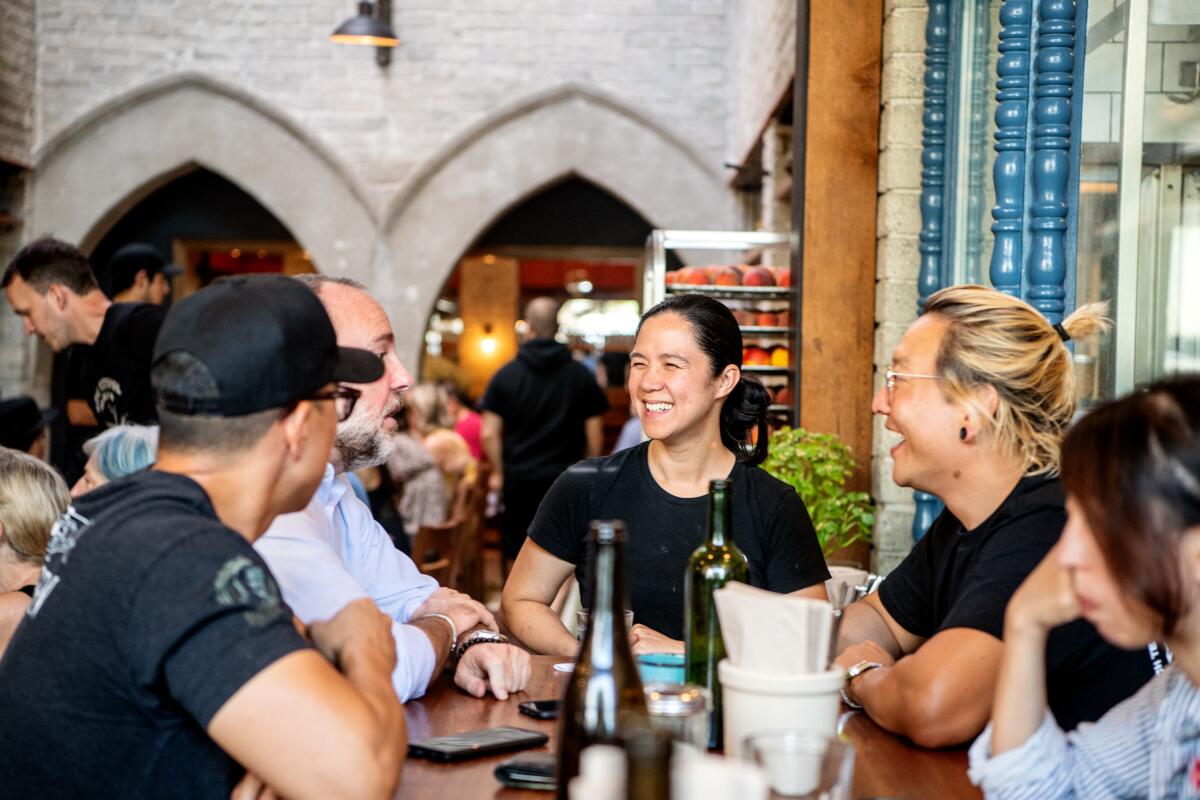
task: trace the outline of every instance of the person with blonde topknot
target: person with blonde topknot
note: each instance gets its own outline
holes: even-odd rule
[[[877,592],[845,610],[837,663],[847,670],[846,703],[863,709],[881,726],[931,748],[969,742],[987,723],[1001,658],[1005,606],[1015,590],[1057,541],[1067,518],[1058,476],[1060,443],[1078,407],[1070,340],[1096,337],[1110,326],[1102,303],[1083,306],[1054,325],[1026,302],[986,287],[963,284],[934,293],[896,348],[871,407],[895,436],[890,451],[894,483],[937,496],[946,508]],[[1064,730],[1097,718],[1141,687],[1164,663],[1157,648],[1121,651],[1104,642],[1089,623],[1081,619],[1052,633],[1046,652],[1049,707]]]

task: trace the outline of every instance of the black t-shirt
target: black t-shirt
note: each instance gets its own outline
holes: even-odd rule
[[[625,520],[628,530],[625,558],[630,600],[636,621],[675,639],[683,639],[684,579],[689,557],[707,537],[707,496],[680,498],[667,493],[654,479],[648,466],[648,442],[606,457],[578,462],[561,475],[545,497],[530,528],[528,537],[556,557],[575,565],[580,585],[584,586],[588,554],[586,539],[589,523],[596,518]],[[761,469],[738,462],[731,471],[733,541],[748,559],[751,585],[777,592],[792,592],[824,581],[830,577],[809,515],[796,490]]]
[[[524,480],[551,480],[586,454],[585,420],[603,414],[608,408],[607,400],[594,375],[585,367],[572,359],[568,348],[552,339],[534,339],[522,345],[517,358],[504,365],[491,379],[481,402],[481,409],[495,413],[503,419],[502,458],[505,475]]]
[[[162,307],[147,303],[115,303],[109,307],[96,341],[85,354],[81,372],[80,388],[101,427],[105,428],[122,424],[154,424],[157,420],[154,395],[150,381],[150,371],[154,344],[166,312]]]
[[[19,787],[22,796],[42,798],[117,797],[226,798],[245,771],[205,734],[212,717],[241,686],[278,659],[306,646],[267,566],[246,540],[220,523],[202,487],[184,476],[148,471],[100,488],[77,500],[56,526],[33,601],[0,664],[0,790]]]
[[[1063,491],[1057,478],[1027,477],[1022,479],[998,509],[976,529],[969,531],[946,509],[905,559],[880,586],[879,598],[890,615],[909,633],[926,638],[949,628],[971,628],[1002,639],[1005,609],[1011,596],[1057,541],[1066,521]],[[1107,710],[1134,693],[1155,674],[1158,648],[1124,651],[1107,644],[1088,621],[1078,620],[1051,632],[1047,645],[1047,691],[1051,709],[1063,730],[1071,730],[1081,722],[1098,720]]]

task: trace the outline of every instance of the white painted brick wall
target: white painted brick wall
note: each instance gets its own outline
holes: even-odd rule
[[[353,0],[42,0],[38,3],[40,72],[37,141],[44,142],[96,105],[151,80],[182,71],[201,72],[245,89],[282,110],[331,146],[381,202],[392,195],[404,178],[453,137],[498,108],[529,95],[567,82],[581,83],[615,96],[674,130],[715,166],[727,158],[727,125],[730,118],[730,0],[488,0],[394,0],[393,24],[401,40],[388,70],[379,69],[368,49],[335,45],[326,40],[330,30],[356,10]],[[753,29],[768,28],[784,1],[742,0],[739,12]],[[753,96],[744,98],[752,112],[763,105]]]
[[[882,373],[907,325],[915,318],[919,264],[918,237],[920,229],[920,171],[926,6],[925,0],[888,0],[885,6],[879,184],[875,349],[876,389],[883,382]],[[877,504],[877,520],[874,536],[876,570],[888,572],[910,551],[913,510],[912,491],[896,486],[891,478],[892,464],[887,452],[896,439],[883,428],[884,418],[875,418],[872,466],[872,491]]]
[[[25,163],[30,161],[33,127],[33,102],[36,80],[35,37],[35,0],[4,0],[0,5],[0,159]]]
[[[730,158],[740,160],[749,152],[762,132],[762,127],[794,75],[795,61],[796,0],[732,0],[732,115],[730,119]]]

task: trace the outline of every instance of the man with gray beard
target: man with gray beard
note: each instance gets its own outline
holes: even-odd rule
[[[332,320],[339,345],[359,347],[377,354],[385,364],[384,376],[370,384],[345,384],[359,393],[349,417],[339,424],[324,478],[305,511],[279,516],[255,545],[279,583],[285,601],[303,622],[329,618],[349,602],[368,596],[391,620],[398,655],[392,683],[402,702],[421,696],[449,659],[457,658],[455,683],[478,698],[490,691],[500,700],[524,688],[530,673],[529,654],[507,643],[491,614],[482,604],[420,573],[410,558],[400,552],[353,491],[344,473],[385,463],[394,445],[403,392],[411,385],[411,377],[396,355],[393,331],[385,312],[360,283],[316,274],[297,277],[318,296]]]

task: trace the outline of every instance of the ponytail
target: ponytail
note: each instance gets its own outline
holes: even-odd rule
[[[737,458],[751,466],[759,466],[768,456],[768,440],[767,411],[772,399],[769,392],[757,379],[743,375],[732,391],[725,399],[720,416],[720,433],[723,445],[735,454]],[[757,434],[756,441],[753,435],[756,430]]]

